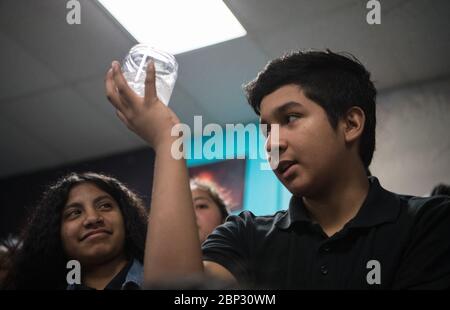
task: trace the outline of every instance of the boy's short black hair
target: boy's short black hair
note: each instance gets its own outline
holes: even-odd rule
[[[326,112],[331,125],[336,129],[339,119],[353,106],[358,106],[364,111],[366,119],[363,132],[360,139],[359,154],[366,169],[370,165],[375,148],[375,137],[376,115],[375,108],[376,90],[370,78],[370,74],[356,58],[350,54],[338,54],[328,50],[324,51],[299,51],[291,52],[268,63],[255,79],[244,86],[248,101],[256,113],[260,115],[260,105],[263,98],[283,86],[290,84],[297,84],[304,92],[305,96],[319,104]]]

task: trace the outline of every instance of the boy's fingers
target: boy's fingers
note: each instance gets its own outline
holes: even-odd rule
[[[115,83],[113,79],[113,72],[112,68],[110,68],[107,73],[105,79],[105,84],[106,94],[107,98],[116,109],[119,110],[124,111],[127,107],[123,104],[117,91]]]
[[[135,103],[136,98],[135,97],[137,96],[131,88],[130,88],[121,71],[119,63],[117,61],[113,61],[112,66],[113,79],[115,84],[117,88],[117,91],[122,100],[125,104],[132,105],[134,101]]]
[[[157,96],[155,82],[155,69],[154,62],[153,60],[148,63],[146,72],[145,87],[145,102],[148,103],[152,103],[156,101],[157,100]]]

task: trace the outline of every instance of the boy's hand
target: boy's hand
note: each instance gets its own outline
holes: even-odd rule
[[[106,94],[108,99],[116,109],[116,113],[120,120],[131,130],[151,145],[156,151],[161,145],[172,142],[175,137],[171,137],[171,131],[173,126],[179,123],[179,119],[171,109],[166,106],[158,99],[155,84],[155,70],[153,61],[148,64],[146,73],[145,88],[145,97],[140,97],[130,88],[121,71],[120,65],[117,61],[113,61],[112,66],[107,73],[105,79]]]

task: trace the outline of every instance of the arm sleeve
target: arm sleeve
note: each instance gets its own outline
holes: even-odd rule
[[[210,261],[220,264],[233,274],[238,281],[240,285],[246,285],[250,283],[252,278],[251,263],[251,246],[253,243],[251,239],[253,235],[253,217],[255,216],[246,210],[237,216],[233,215],[228,217],[227,221],[222,225],[216,228],[208,237],[202,246],[203,260]]]
[[[427,204],[420,207],[418,211],[416,223],[413,228],[412,235],[408,246],[403,256],[401,265],[397,273],[393,288],[398,289],[450,289],[450,197],[441,196],[432,198]]]

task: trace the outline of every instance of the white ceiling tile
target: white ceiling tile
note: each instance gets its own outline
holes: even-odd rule
[[[28,53],[7,37],[0,31],[1,61],[0,59],[1,70],[0,79],[1,77],[0,90],[0,106],[4,100],[17,96],[19,96],[42,89],[51,88],[60,83],[60,79],[56,76],[37,60],[33,58],[33,55]]]
[[[121,59],[135,42],[131,37],[112,21],[104,11],[100,9],[94,1],[86,0],[81,0],[81,24],[69,25],[66,20],[67,11],[66,6],[66,1],[56,0],[47,0],[43,1],[9,1],[5,6],[5,11],[12,10],[16,15],[14,19],[10,17],[0,22],[3,31],[5,32],[37,59],[47,65],[49,69],[65,81],[77,80],[104,72],[113,59]],[[18,7],[22,8],[20,10],[10,9]],[[17,24],[17,20],[22,21]]]
[[[397,1],[381,2],[382,14],[381,25],[368,25],[366,19],[367,10],[365,1],[281,1],[277,2],[254,0],[250,1],[228,1],[231,8],[237,12],[245,25],[256,30],[249,34],[260,48],[272,58],[279,56],[288,50],[313,48],[320,49],[329,48],[335,51],[346,51],[352,53],[366,65],[372,73],[379,89],[394,88],[415,81],[426,80],[450,74],[450,58],[446,56],[450,50],[449,30],[450,22],[446,15],[450,10],[450,2],[443,0],[435,1],[433,6],[424,1]]]
[[[3,177],[13,174],[35,170],[45,167],[59,164],[65,160],[51,150],[43,143],[37,139],[33,134],[26,131],[24,132],[21,128],[16,126],[0,115],[0,130],[1,134],[0,139],[1,146],[0,159],[0,176]]]
[[[266,63],[268,58],[253,44],[250,38],[244,37],[235,40],[208,47],[192,53],[183,54],[177,57],[180,65],[179,70],[179,80],[189,94],[193,96],[205,111],[212,117],[211,121],[221,124],[253,120],[257,118],[246,102],[242,84],[253,79]]]
[[[319,19],[325,18],[326,20],[331,15],[344,10],[348,7],[357,5],[356,0],[342,0],[338,1],[320,0],[281,0],[277,1],[269,0],[248,0],[244,1],[236,0],[225,0],[225,2],[234,13],[245,28],[247,28],[253,33],[265,33],[274,29],[281,29],[293,24],[307,25]]]
[[[187,124],[191,128],[193,133],[194,120],[194,116],[199,115],[203,116],[204,122],[212,122],[213,118],[208,111],[204,109],[191,94],[187,92],[183,86],[180,81],[177,81],[174,89],[169,103],[169,107],[174,111],[179,118],[182,123]]]
[[[404,1],[402,5],[389,12],[386,21],[388,22],[385,26],[384,36],[385,40],[385,50],[389,51],[395,58],[397,65],[404,74],[404,78],[397,80],[395,84],[399,86],[415,82],[428,80],[448,75],[450,74],[450,57],[448,57],[450,49],[450,20],[447,15],[450,11],[450,1],[437,1],[430,5],[430,3],[425,1]]]
[[[129,139],[114,126],[110,124],[111,120],[105,117],[89,103],[85,101],[75,92],[68,88],[64,88],[43,94],[37,97],[33,97],[10,103],[1,107],[1,114],[11,122],[32,131],[34,135],[58,152],[68,162],[72,162],[122,151],[130,147]],[[138,145],[146,145],[142,143]]]

